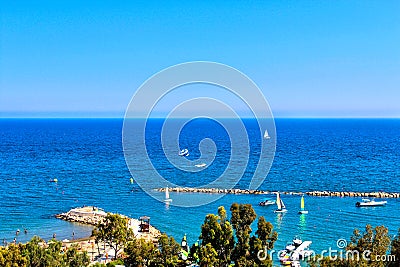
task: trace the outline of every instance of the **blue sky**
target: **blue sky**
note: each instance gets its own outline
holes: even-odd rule
[[[400,117],[400,1],[192,1],[126,1],[117,3],[96,1],[96,5],[72,1],[20,1],[13,3],[2,1],[1,6],[0,87],[0,117],[121,117],[136,89],[149,77],[162,69],[178,63],[197,60],[220,62],[234,67],[248,75],[263,91],[276,117]],[[225,93],[205,87],[194,92],[185,91],[177,95],[188,97],[196,96],[196,92],[218,98],[226,99]],[[158,108],[159,114],[169,112],[177,99],[169,102],[165,101]],[[231,104],[238,109],[243,108],[239,100],[232,99]]]

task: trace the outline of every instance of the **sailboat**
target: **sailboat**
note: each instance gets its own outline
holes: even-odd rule
[[[169,190],[167,186],[165,192],[165,197],[164,202],[168,203],[172,202],[172,200],[169,195]]]
[[[267,130],[265,130],[264,135],[264,139],[270,139],[270,138],[269,134]]]
[[[306,210],[305,209],[304,195],[303,194],[301,200],[300,211],[297,213],[302,214],[308,214],[308,211]]]
[[[280,199],[280,195],[278,191],[276,198],[277,210],[273,211],[276,213],[282,213],[287,212],[286,208],[281,198]]]

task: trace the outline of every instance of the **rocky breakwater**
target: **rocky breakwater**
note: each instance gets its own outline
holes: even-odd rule
[[[58,214],[55,216],[56,218],[71,222],[81,223],[83,224],[94,225],[94,226],[103,221],[107,213],[103,210],[99,208],[91,206],[86,206],[88,207],[81,207],[72,209],[69,211],[65,213]]]
[[[310,196],[325,197],[356,197],[375,198],[400,198],[400,193],[379,192],[349,192],[329,191],[313,191],[305,193]]]
[[[292,195],[301,195],[305,194],[310,196],[321,197],[359,197],[382,198],[400,198],[400,193],[380,192],[349,192],[327,191],[318,191],[300,192],[288,191],[284,191],[279,194]],[[258,195],[265,194],[275,194],[278,192],[274,191],[253,190],[245,189],[229,189],[207,188],[201,188],[179,187],[172,187],[174,188],[169,188],[169,192],[186,193],[195,193],[218,194],[254,194]],[[161,192],[165,192],[165,188],[158,188],[157,191]]]
[[[57,214],[55,217],[66,221],[80,223],[95,226],[102,222],[107,215],[105,211],[99,208],[91,206],[81,207],[72,209],[65,213]],[[133,231],[136,238],[142,238],[146,240],[156,242],[158,238],[161,234],[161,232],[153,226],[149,224],[148,227],[148,231],[144,232],[140,231],[142,222],[137,219],[129,218],[128,217],[129,221],[128,225]],[[149,221],[151,219],[147,217]]]

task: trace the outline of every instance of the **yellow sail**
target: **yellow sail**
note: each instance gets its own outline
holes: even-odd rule
[[[301,201],[301,210],[304,210],[305,208],[304,196],[302,196]]]

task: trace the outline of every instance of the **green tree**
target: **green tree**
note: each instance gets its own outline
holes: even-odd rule
[[[230,264],[231,260],[231,252],[234,247],[234,242],[232,226],[227,218],[226,211],[222,206],[218,208],[218,215],[210,214],[207,215],[203,224],[201,227],[201,234],[199,238],[204,246],[204,249],[199,251],[200,261],[202,265],[206,264],[209,267],[212,261],[213,266],[226,266]],[[211,260],[211,258],[215,253],[215,260]],[[211,246],[206,246],[209,244]],[[211,247],[213,250],[212,252]]]
[[[250,235],[252,231],[251,226],[257,216],[254,210],[250,204],[239,204],[235,203],[231,205],[231,223],[235,232],[237,242],[233,250],[232,255],[232,259],[235,263],[235,266],[250,266],[251,264],[250,241]]]
[[[90,263],[90,259],[86,251],[80,252],[78,250],[78,245],[74,244],[75,245],[70,246],[66,252],[64,256],[64,259],[68,267],[77,267],[88,266]]]
[[[210,243],[205,244],[207,245],[202,245],[200,248],[199,252],[200,256],[200,266],[202,267],[215,266],[219,266],[218,254],[216,250],[214,249]]]
[[[351,241],[346,248],[346,252],[344,253],[342,258],[338,257],[337,259],[326,257],[318,257],[314,260],[310,261],[310,267],[326,267],[330,266],[337,267],[380,267],[387,266],[389,262],[378,260],[378,257],[382,257],[383,255],[387,255],[390,245],[390,239],[387,228],[383,226],[378,226],[374,228],[370,225],[366,225],[365,232],[361,232],[357,229],[355,229],[351,238]]]
[[[46,263],[46,251],[44,247],[43,246],[44,241],[39,237],[38,236],[34,236],[24,247],[22,251],[22,253],[26,258],[28,261],[28,265],[32,267],[40,267],[45,265]]]
[[[386,255],[389,250],[390,246],[391,240],[388,233],[388,228],[382,226],[378,226],[374,228],[370,225],[366,225],[365,231],[362,235],[358,229],[355,230],[351,239],[351,243],[348,245],[347,250],[358,251],[361,256],[364,252],[369,259],[365,261],[371,266],[381,267],[386,265],[386,262],[378,260],[381,256]]]
[[[273,226],[269,221],[268,223],[262,215],[258,220],[257,227],[256,236],[252,236],[250,239],[250,256],[252,263],[258,266],[272,266],[272,260],[269,256],[269,251],[274,248],[274,244],[277,239],[278,235],[276,231],[273,231]],[[263,252],[262,255],[258,253]]]
[[[96,228],[93,230],[92,234],[95,238],[97,243],[101,241],[106,243],[114,250],[115,254],[115,258],[117,257],[118,253],[128,241],[133,239],[133,232],[128,226],[129,219],[118,214],[114,214],[108,213],[104,220],[98,224]]]
[[[125,265],[130,266],[145,267],[154,266],[157,257],[160,256],[160,252],[156,246],[151,242],[149,242],[143,239],[135,239],[129,242],[125,248],[124,251],[127,256],[124,261]]]
[[[158,266],[168,267],[177,266],[179,262],[179,254],[181,250],[181,249],[180,245],[175,241],[173,237],[169,237],[165,234],[162,234],[159,238],[158,240],[160,253],[158,257],[157,258],[157,262]]]
[[[392,267],[396,267],[400,266],[400,229],[399,227],[397,236],[392,240],[391,247],[391,252],[390,254],[395,257],[394,260],[395,261],[390,262],[389,266],[390,265]]]
[[[12,244],[7,247],[8,248],[2,247],[0,247],[0,266],[5,267],[27,267],[29,266],[26,257],[23,256],[21,252],[22,250],[22,245],[16,245]]]

